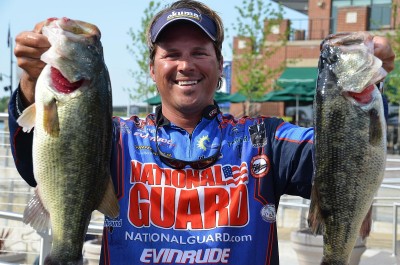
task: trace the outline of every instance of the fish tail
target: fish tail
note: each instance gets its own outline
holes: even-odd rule
[[[360,236],[364,239],[369,236],[371,230],[372,224],[372,204],[365,218],[364,219],[360,229]]]
[[[322,221],[323,219],[321,213],[319,202],[320,202],[320,195],[317,188],[313,185],[311,196],[311,200],[308,217],[308,224],[311,230],[314,234],[321,234],[321,233],[323,229],[323,225]]]
[[[350,263],[346,262],[345,263],[339,262],[329,262],[323,261],[319,264],[322,265],[347,265]]]
[[[83,265],[83,257],[81,256],[78,260],[74,261],[65,261],[67,262],[61,261],[55,258],[50,255],[49,255],[45,258],[44,263],[44,265]]]

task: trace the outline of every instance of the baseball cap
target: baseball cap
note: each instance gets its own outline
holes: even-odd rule
[[[192,22],[198,26],[214,41],[216,40],[217,28],[214,20],[213,20],[208,16],[204,14],[200,14],[197,10],[186,8],[178,8],[180,9],[175,9],[165,13],[158,18],[154,23],[150,30],[151,36],[151,41],[154,43],[161,32],[166,26],[172,22],[180,20],[184,20]]]

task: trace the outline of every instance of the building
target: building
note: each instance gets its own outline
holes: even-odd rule
[[[281,78],[306,79],[313,78],[316,80],[320,44],[323,38],[332,33],[352,31],[372,31],[376,34],[384,34],[395,29],[400,22],[400,0],[271,0],[280,3],[289,8],[308,15],[308,19],[302,23],[303,27],[297,29],[295,21],[283,20],[278,30],[269,36],[265,43],[266,47],[273,45],[277,45],[277,38],[274,34],[280,34],[289,28],[290,34],[288,41],[285,46],[281,47],[272,57],[265,59],[265,63],[273,68],[285,61],[286,69],[267,85],[266,83],[266,93],[272,90],[272,84]],[[268,103],[253,103],[259,105],[257,112],[264,115],[277,116],[285,116],[285,107],[293,103],[275,102]],[[235,37],[233,43],[234,54],[239,54],[249,48],[246,44],[246,39]],[[244,112],[241,104],[231,104],[231,113],[239,116]],[[238,90],[237,84],[234,77],[232,83],[232,94]],[[233,73],[235,73],[235,63],[236,57],[233,60]]]

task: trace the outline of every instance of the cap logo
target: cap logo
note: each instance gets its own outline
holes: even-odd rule
[[[170,15],[167,16],[167,21],[177,18],[181,18],[183,17],[195,19],[199,21],[201,21],[201,16],[198,14],[193,12],[187,11],[172,11]]]
[[[160,33],[168,24],[172,22],[181,20],[188,21],[193,23],[199,27],[215,42],[217,34],[217,29],[216,22],[211,18],[205,14],[201,14],[197,11],[193,9],[187,8],[180,8],[178,9],[172,10],[163,14],[156,20],[152,26],[150,31],[151,35],[151,41],[154,43]]]

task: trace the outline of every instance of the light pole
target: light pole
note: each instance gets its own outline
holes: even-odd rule
[[[11,99],[12,91],[12,77],[8,75],[0,73],[0,81],[2,81],[2,78],[3,76],[7,78],[10,78],[10,84],[11,85],[7,86],[4,87],[4,91],[10,91],[10,97]]]
[[[12,42],[13,40],[11,36],[10,30],[10,26],[9,24],[8,33],[8,38],[7,40],[8,46],[10,49],[10,74],[9,76],[3,75],[10,78],[10,85],[5,87],[4,88],[5,91],[10,91],[10,98],[11,98],[13,91],[13,44]]]

